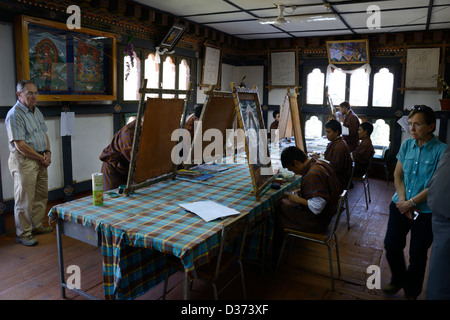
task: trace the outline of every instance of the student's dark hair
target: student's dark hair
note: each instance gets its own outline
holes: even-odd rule
[[[336,132],[340,135],[342,134],[342,127],[340,123],[340,122],[335,119],[332,119],[325,124],[325,128],[327,128],[332,130]]]
[[[418,113],[422,113],[424,115],[425,121],[427,125],[431,125],[432,123],[436,124],[436,116],[434,110],[429,107],[425,105],[416,105],[411,108],[411,112],[408,116],[409,119],[414,115]],[[436,125],[435,128],[436,130]]]
[[[202,110],[202,106],[199,106],[197,105],[194,110],[194,115],[195,113],[196,118],[200,118],[200,117]]]
[[[307,158],[307,154],[302,151],[302,150],[295,146],[291,146],[284,149],[281,154],[281,162],[283,167],[285,168],[288,166],[293,166],[294,164],[294,160],[300,161],[301,163],[305,162]]]
[[[280,114],[280,111],[279,110],[275,110],[274,112],[273,110],[273,118],[275,118],[277,114]]]
[[[340,106],[341,107],[345,107],[349,109],[351,108],[351,107],[348,101],[345,101],[341,103]]]
[[[367,121],[360,123],[360,127],[365,131],[367,131],[369,137],[372,134],[373,130],[373,124]]]

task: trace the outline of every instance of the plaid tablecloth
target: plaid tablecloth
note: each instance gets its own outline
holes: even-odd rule
[[[195,214],[186,212],[179,204],[193,201],[212,200],[241,212],[249,212],[250,225],[263,216],[269,214],[273,206],[282,196],[284,191],[296,187],[300,182],[300,178],[289,184],[284,184],[281,190],[268,189],[256,202],[247,164],[230,164],[228,169],[205,181],[188,181],[180,179],[162,181],[151,186],[136,190],[132,196],[114,198],[104,197],[104,206],[93,206],[91,196],[54,206],[49,212],[49,216],[75,222],[101,231],[103,264],[104,292],[106,299],[134,299],[164,280],[166,253],[180,258],[190,279],[195,279],[197,267],[208,262],[217,252],[220,240],[220,230],[225,218],[206,222]],[[258,246],[257,240],[250,245],[254,248]]]

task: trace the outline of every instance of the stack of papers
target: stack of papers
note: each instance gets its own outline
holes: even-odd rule
[[[211,164],[200,164],[202,165],[198,165],[193,168],[190,169],[195,170],[202,171],[217,172],[221,172],[229,169],[229,167],[225,165]]]
[[[218,218],[227,217],[227,216],[241,214],[237,210],[228,208],[228,207],[222,205],[210,200],[205,201],[201,201],[195,202],[178,204],[186,210],[195,214],[202,218],[206,222],[214,220]]]

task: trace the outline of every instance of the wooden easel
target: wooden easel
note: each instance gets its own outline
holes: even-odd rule
[[[251,162],[248,137],[247,133],[249,129],[247,127],[243,118],[244,114],[244,108],[248,102],[255,105],[255,110],[259,121],[258,125],[260,129],[265,129],[261,107],[259,101],[258,92],[255,87],[251,89],[236,88],[235,83],[231,81],[231,85],[238,123],[240,128],[243,129],[246,134],[245,143],[245,149],[249,168],[256,200],[258,201],[266,188],[274,181],[273,171],[271,166],[269,149],[267,142],[267,135],[260,136],[263,140],[263,146],[265,146],[265,152],[269,159],[267,164],[263,164],[259,163],[259,158],[257,164],[252,164]],[[262,172],[263,169],[271,171],[270,175]],[[260,145],[259,140],[258,142],[258,148]],[[259,132],[257,132],[258,136]]]
[[[137,159],[139,148],[141,141],[142,130],[144,127],[147,103],[153,99],[149,99],[146,102],[145,95],[147,93],[186,94],[186,96],[181,116],[181,124],[178,126],[183,129],[186,119],[187,106],[193,89],[192,81],[189,85],[189,89],[185,90],[147,89],[147,79],[144,79],[143,84],[139,91],[140,95],[140,99],[138,108],[134,138],[133,142],[126,189],[124,191],[124,196],[129,196],[133,191],[153,184],[157,182],[171,178],[174,179],[176,172],[176,166],[173,162],[171,166],[165,165],[172,168],[161,174],[155,176],[152,174],[148,174],[142,182],[134,183],[136,172]],[[181,99],[154,99],[157,100],[163,100],[169,104],[178,104]],[[158,150],[147,150],[147,147],[145,151],[151,154],[155,151],[160,151]],[[162,123],[162,121],[155,121],[154,125],[156,126]],[[162,137],[150,137],[153,139],[162,139]],[[178,143],[181,140],[181,136],[178,137]],[[171,121],[176,121],[176,119],[171,119]],[[166,171],[164,166],[162,170]],[[168,128],[166,129],[170,130],[173,128]],[[153,156],[157,156],[155,152]],[[169,144],[171,141],[167,141]]]

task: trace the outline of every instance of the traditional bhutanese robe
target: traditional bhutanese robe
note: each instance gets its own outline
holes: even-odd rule
[[[193,141],[194,137],[194,122],[199,120],[198,119],[195,115],[196,114],[191,114],[187,119],[185,123],[185,124],[184,128],[190,132],[191,137],[191,141]]]
[[[306,168],[301,181],[301,188],[298,195],[306,199],[310,199],[314,197],[320,197],[326,200],[326,205],[322,211],[317,215],[312,212],[309,208],[292,202],[287,199],[283,199],[277,209],[275,218],[278,228],[290,228],[298,230],[317,233],[325,231],[336,211],[337,202],[342,191],[341,186],[333,170],[329,164],[323,161],[311,159]]]
[[[127,183],[128,173],[135,130],[136,120],[135,120],[126,125],[115,134],[110,145],[104,149],[99,159],[103,162],[101,171],[103,174],[103,183],[105,191],[116,188],[119,186]]]
[[[349,134],[347,135],[343,135],[343,139],[347,144],[350,152],[351,152],[357,148],[359,141],[358,131],[360,123],[359,120],[358,116],[354,113],[352,109],[350,109],[346,115],[344,117],[343,125],[349,129]]]
[[[354,177],[361,177],[367,170],[370,160],[373,156],[375,152],[370,137],[362,139],[360,143],[356,149],[352,153],[353,159],[355,162],[355,168]]]
[[[351,160],[350,153],[348,147],[346,143],[341,136],[332,141],[329,143],[326,150],[324,154],[324,158],[329,161],[331,166],[335,172],[338,179],[343,189],[347,188],[348,183],[350,178],[351,170]]]

